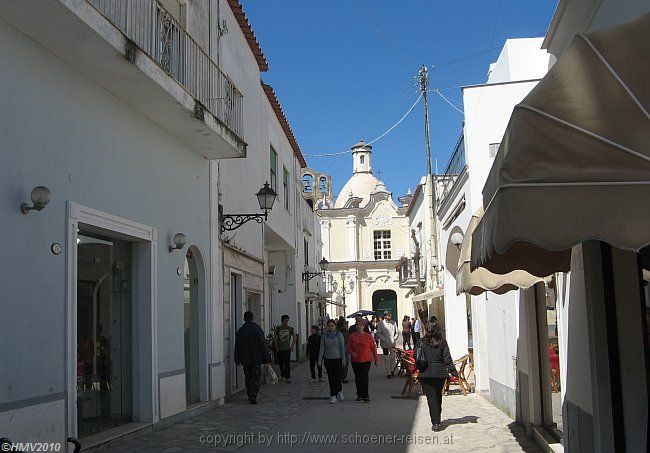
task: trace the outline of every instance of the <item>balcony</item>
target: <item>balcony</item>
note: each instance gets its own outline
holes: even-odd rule
[[[233,83],[217,66],[210,57],[156,0],[3,0],[0,4],[0,17],[99,85],[173,135],[183,143],[207,159],[246,157],[246,144],[243,138],[243,96]]]
[[[399,274],[399,286],[405,288],[417,288],[417,281],[415,269],[415,263],[412,258],[408,258],[402,257],[397,265],[397,269]],[[423,266],[422,260],[420,260],[420,270],[421,282],[424,281],[424,275],[422,274]]]
[[[456,144],[453,152],[443,174],[437,176],[437,179],[440,189],[438,200],[439,204],[444,204],[445,199],[451,191],[458,177],[466,168],[466,164],[464,142],[464,135],[461,134]]]

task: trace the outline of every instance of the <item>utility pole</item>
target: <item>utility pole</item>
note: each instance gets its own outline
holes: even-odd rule
[[[432,171],[430,141],[430,132],[428,108],[428,70],[424,64],[418,72],[420,89],[423,97],[425,135],[427,167],[427,184],[431,198],[431,210],[430,214],[431,218],[431,241],[433,245],[433,257],[426,257],[430,260],[434,258],[438,260],[439,254],[437,236],[438,230],[436,210],[437,210],[437,193],[435,180]],[[426,288],[422,288],[419,284],[415,293],[425,292]],[[438,268],[436,265],[436,273],[435,284],[439,284]],[[419,269],[419,265],[416,269],[416,280],[420,282]],[[423,301],[421,307],[426,310],[427,306],[426,301]]]
[[[420,88],[422,93],[423,99],[424,112],[425,124],[425,139],[426,147],[427,169],[427,175],[430,176],[432,175],[431,161],[430,144],[429,118],[428,113],[428,72],[426,66],[423,65],[419,70],[420,84]]]

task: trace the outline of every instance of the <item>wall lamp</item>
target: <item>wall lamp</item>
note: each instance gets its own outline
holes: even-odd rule
[[[40,211],[50,202],[51,196],[51,192],[47,187],[43,186],[37,186],[32,189],[31,194],[31,198],[33,205],[31,206],[27,203],[21,203],[21,210],[22,214],[26,214],[32,210]]]
[[[171,254],[174,250],[178,250],[183,248],[187,241],[187,240],[186,236],[182,233],[177,233],[173,236],[173,240],[174,246],[170,245],[169,247],[169,251]]]
[[[463,234],[459,232],[456,232],[452,234],[450,239],[452,244],[456,245],[459,250],[460,250],[462,242],[463,242]]]
[[[302,277],[302,281],[304,282],[308,281],[317,276],[324,276],[325,274],[325,270],[326,272],[329,267],[329,261],[324,258],[322,258],[319,263],[319,266],[321,270],[321,272],[303,272]]]
[[[271,209],[277,197],[277,193],[270,187],[268,181],[267,181],[261,189],[256,194],[260,208],[263,212],[263,214],[220,214],[220,228],[221,232],[235,230],[244,224],[249,221],[254,220],[259,224],[268,219],[268,213]]]

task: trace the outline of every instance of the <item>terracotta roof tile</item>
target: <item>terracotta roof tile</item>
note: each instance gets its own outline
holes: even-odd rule
[[[253,30],[241,5],[239,0],[228,0],[228,3],[248,43],[251,50],[256,58],[260,71],[264,72],[268,70],[268,63],[254,34]]]
[[[306,168],[307,164],[293,133],[284,113],[275,93],[271,86],[261,81],[260,81],[265,93],[288,140],[294,152],[294,154],[298,160],[302,168]]]

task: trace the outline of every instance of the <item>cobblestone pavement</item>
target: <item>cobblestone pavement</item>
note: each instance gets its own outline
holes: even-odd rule
[[[534,440],[526,437],[524,428],[516,424],[506,415],[482,397],[475,395],[451,395],[443,398],[443,431],[432,432],[425,397],[408,399],[392,398],[400,395],[404,378],[385,379],[382,366],[372,368],[370,384],[371,403],[357,402],[352,369],[349,376],[350,383],[343,385],[347,400],[333,405],[322,399],[304,399],[304,397],[327,397],[329,393],[327,383],[308,383],[308,364],[302,364],[292,370],[293,384],[263,385],[256,406],[249,404],[244,394],[239,394],[225,405],[205,412],[185,421],[110,445],[106,450],[120,452],[161,452],[165,453],[219,451],[255,452],[264,451],[326,452],[356,450],[362,442],[376,452],[416,452],[443,451],[468,452],[541,452]]]

